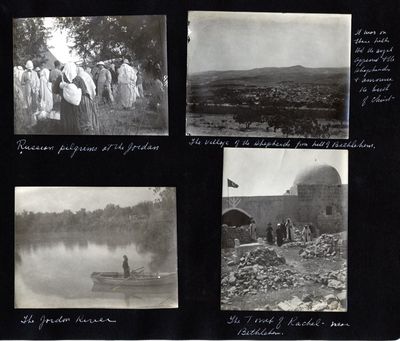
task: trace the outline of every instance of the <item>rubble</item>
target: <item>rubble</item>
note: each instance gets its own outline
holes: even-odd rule
[[[312,279],[316,282],[327,286],[327,287],[339,290],[345,289],[347,284],[347,267],[345,264],[342,269],[329,271],[324,273],[314,274],[314,276],[308,276],[307,280],[308,279]]]
[[[266,266],[255,265],[251,266],[244,266],[224,277],[221,282],[223,295],[227,294],[229,296],[242,296],[248,294],[257,294],[261,292],[266,292],[272,290],[280,290],[278,289],[300,286],[302,280],[299,274],[289,269],[284,269],[274,266]]]
[[[323,234],[317,238],[315,242],[308,243],[307,247],[299,251],[299,255],[303,258],[308,259],[317,257],[321,258],[323,257],[327,258],[337,256],[340,254],[340,246],[341,240],[337,235],[327,234]]]
[[[222,293],[231,296],[242,296],[248,294],[256,294],[260,292],[266,292],[270,290],[275,290],[292,287],[300,285],[301,277],[299,274],[290,269],[283,269],[278,266],[285,264],[285,259],[277,254],[273,248],[258,248],[249,252],[241,258],[236,272],[232,272],[225,274],[221,281],[222,287]]]
[[[299,247],[303,247],[303,248],[307,246],[308,245],[312,244],[312,242],[295,241],[293,242],[284,243],[281,247],[282,248],[287,249],[285,248]]]
[[[249,252],[247,252],[245,256],[240,259],[239,269],[245,266],[257,265],[266,266],[278,266],[286,263],[285,258],[277,254],[273,248],[264,247],[266,248],[258,248]]]
[[[347,266],[341,262],[332,262],[329,268],[335,270],[328,270],[324,267],[314,268],[322,257],[331,257],[332,252],[331,247],[341,243],[338,235],[322,235],[316,241],[304,243],[296,241],[288,244],[296,245],[303,244],[303,250],[314,248],[316,260],[312,259],[303,267],[296,268],[291,265],[290,257],[287,265],[286,259],[277,253],[275,248],[264,246],[260,246],[244,253],[242,257],[237,257],[233,265],[231,261],[235,257],[233,252],[223,252],[224,271],[221,275],[221,304],[234,305],[238,302],[253,302],[256,306],[259,299],[263,304],[267,303],[268,310],[297,311],[344,311],[347,306]],[[289,300],[281,301],[264,301],[264,298],[283,297],[280,293],[277,297],[274,292],[279,290],[286,290],[288,296],[283,296]],[[287,253],[293,257],[296,252]],[[319,252],[323,256],[318,256]],[[308,290],[308,286],[313,289]]]
[[[318,297],[308,294],[306,296],[307,300],[298,298],[297,296],[293,296],[292,299],[278,303],[277,306],[278,309],[284,311],[313,311],[317,312],[324,311],[342,311],[345,309],[340,300],[337,296],[330,294],[323,297]]]

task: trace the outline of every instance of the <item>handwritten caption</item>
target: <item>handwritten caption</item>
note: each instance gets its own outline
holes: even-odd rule
[[[357,91],[361,94],[362,98],[361,106],[364,107],[373,104],[381,104],[391,102],[395,100],[395,96],[392,91],[393,82],[395,81],[392,70],[392,66],[395,61],[394,47],[386,31],[380,30],[357,29],[354,36],[355,52],[355,58],[353,62],[354,66],[354,80],[357,87]]]
[[[334,140],[325,140],[294,141],[289,139],[285,140],[275,140],[257,139],[253,140],[245,139],[227,140],[220,138],[204,139],[196,138],[192,138],[188,141],[190,146],[216,146],[221,148],[228,147],[236,148],[241,147],[275,148],[293,148],[297,149],[302,148],[336,149],[346,148],[353,149],[375,149],[375,144],[366,142],[364,139],[348,141]]]
[[[350,327],[350,323],[330,320],[325,320],[321,318],[303,318],[298,316],[288,317],[281,316],[279,317],[274,316],[270,317],[261,317],[250,315],[240,317],[237,315],[230,315],[226,321],[226,324],[235,327],[236,336],[276,336],[283,335],[286,328],[322,328],[326,327],[331,328],[337,328]]]
[[[28,315],[24,315],[22,319],[19,322],[23,325],[28,325],[37,327],[38,330],[41,331],[47,326],[56,325],[84,324],[96,325],[101,324],[114,324],[118,322],[108,317],[97,317],[95,318],[91,317],[89,318],[82,314],[77,316],[71,317],[60,315],[56,317],[49,317],[43,314],[38,319],[35,315],[32,314]]]
[[[118,152],[125,156],[132,152],[147,151],[156,151],[160,150],[160,146],[147,142],[143,144],[138,144],[131,142],[127,144],[123,143],[113,143],[101,145],[80,145],[74,142],[66,144],[56,145],[30,144],[26,139],[21,139],[16,142],[17,153],[22,154],[25,152],[30,152],[37,151],[55,153],[58,155],[66,155],[73,159],[78,154],[91,154],[99,152],[101,153],[114,152]]]

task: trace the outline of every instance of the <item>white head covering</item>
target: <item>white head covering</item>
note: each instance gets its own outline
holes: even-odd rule
[[[50,72],[49,71],[47,68],[45,68],[41,70],[40,73],[40,77],[43,78],[48,81],[49,80],[49,76]]]
[[[32,70],[33,70],[33,64],[31,60],[28,60],[25,66],[27,69]]]
[[[75,78],[77,75],[77,68],[76,64],[72,62],[69,62],[65,64],[63,71],[64,74],[67,78],[69,82],[72,82]]]
[[[97,63],[97,65],[101,65],[105,66],[105,63],[101,61]]]

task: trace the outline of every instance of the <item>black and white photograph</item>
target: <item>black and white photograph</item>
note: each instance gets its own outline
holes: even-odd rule
[[[349,132],[350,70],[351,40],[351,14],[229,12],[191,11],[188,20],[186,134],[192,136],[282,137],[321,138],[348,138]]]
[[[221,229],[221,310],[241,310],[342,312],[347,311],[347,247],[348,215],[348,150],[286,149],[244,149],[224,148],[222,216]]]
[[[168,87],[166,45],[166,17],[161,15],[133,16],[45,17],[17,18],[13,20],[14,130],[14,134],[92,135],[168,135]]]
[[[176,189],[171,187],[15,187],[15,308],[73,308],[146,309],[178,308],[178,300],[176,222]]]

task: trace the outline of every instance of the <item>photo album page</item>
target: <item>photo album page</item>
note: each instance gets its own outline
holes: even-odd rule
[[[400,338],[399,233],[400,171],[400,106],[399,99],[400,3],[396,1],[279,1],[147,0],[40,2],[28,0],[0,0],[0,47],[2,117],[0,124],[2,166],[0,200],[1,249],[0,292],[0,340],[395,340]]]

